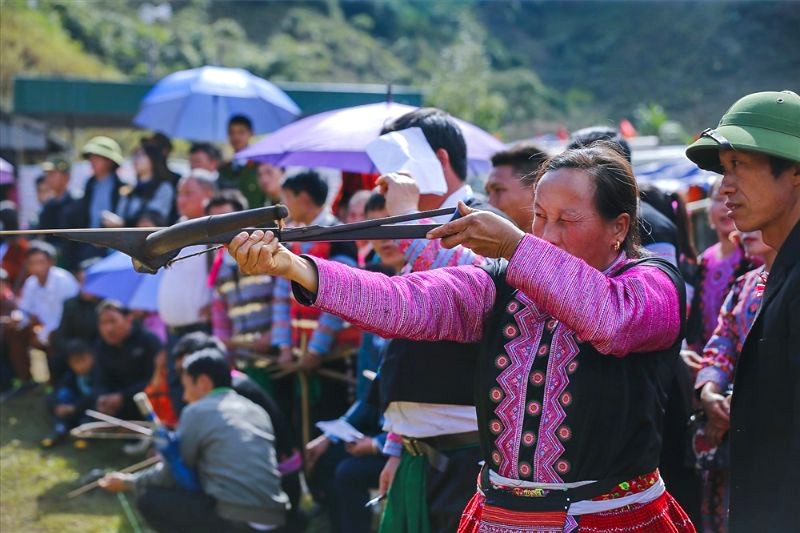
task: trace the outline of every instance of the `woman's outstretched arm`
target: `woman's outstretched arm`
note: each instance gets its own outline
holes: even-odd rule
[[[428,238],[441,238],[444,247],[465,246],[486,257],[502,257],[509,260],[506,276],[506,282],[532,299],[540,308],[572,329],[581,340],[589,342],[601,352],[623,356],[633,352],[662,350],[670,346],[679,338],[681,312],[677,288],[668,275],[655,267],[637,266],[616,277],[610,277],[578,258],[532,235],[526,235],[507,221],[491,213],[475,211],[461,204],[459,208],[464,217],[429,232]]]
[[[473,342],[480,339],[484,319],[494,304],[495,286],[487,272],[475,267],[448,268],[402,276],[388,277],[382,274],[358,270],[339,263],[293,254],[279,243],[270,232],[257,231],[250,235],[242,233],[230,243],[229,250],[245,274],[265,274],[285,277],[294,283],[295,294],[302,303],[315,305],[324,311],[337,315],[357,326],[385,337],[400,337],[418,340],[450,340],[460,342]]]
[[[588,341],[602,353],[612,353],[620,357],[638,351],[653,351],[667,348],[675,342],[680,330],[680,308],[677,288],[668,276],[658,268],[646,266],[635,267],[616,277],[609,277],[581,260],[550,244],[531,235],[523,238],[509,263],[506,280],[512,286],[522,291],[550,315],[560,320],[573,329],[582,340]]]

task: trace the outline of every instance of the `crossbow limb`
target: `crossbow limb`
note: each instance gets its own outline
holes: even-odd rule
[[[290,214],[284,205],[276,205],[220,215],[213,215],[185,221],[163,228],[129,228],[107,229],[98,228],[76,229],[53,229],[0,231],[0,237],[19,235],[47,235],[117,250],[131,257],[135,269],[140,272],[153,274],[171,262],[184,247],[195,245],[227,244],[241,231],[253,232],[259,229],[274,232],[280,242],[339,241],[424,238],[427,233],[439,224],[401,224],[404,222],[453,214],[453,208],[434,210],[329,227],[311,226],[283,229],[282,222]]]

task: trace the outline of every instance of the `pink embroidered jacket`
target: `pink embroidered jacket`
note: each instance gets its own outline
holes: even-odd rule
[[[351,269],[339,264],[313,258],[319,273],[319,290],[313,303],[322,310],[339,315],[355,325],[385,337],[476,342],[485,336],[502,339],[486,345],[478,409],[483,449],[491,466],[503,476],[545,482],[574,481],[609,478],[633,467],[614,455],[636,454],[635,447],[660,441],[660,411],[658,406],[668,361],[651,370],[647,352],[660,352],[676,345],[681,324],[678,291],[671,277],[659,268],[636,266],[614,276],[629,261],[621,254],[604,273],[533,235],[525,236],[502,274],[501,284],[487,269],[470,266],[447,268],[393,277]],[[619,417],[620,431],[615,444],[595,452],[609,457],[588,460],[590,464],[576,464],[576,455],[592,457],[581,450],[587,443],[608,436],[609,429],[598,424],[613,424],[614,411],[622,408],[634,412]],[[500,303],[502,318],[495,321],[497,289],[507,284],[512,289],[513,297]],[[626,379],[649,380],[654,373],[663,374],[647,388],[626,387]],[[628,388],[653,397],[631,398]],[[490,318],[499,331],[488,331],[485,327]],[[658,447],[643,464],[649,469]],[[614,376],[603,389],[604,372]],[[583,389],[595,396],[608,395],[607,401],[581,393]],[[599,420],[586,414],[598,409]],[[641,415],[637,405],[621,406],[614,403],[641,404]],[[637,354],[629,363],[624,363],[628,354]],[[582,376],[577,367],[587,368]]]

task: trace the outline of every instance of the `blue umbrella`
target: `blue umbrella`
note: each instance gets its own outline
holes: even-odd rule
[[[700,185],[707,188],[719,176],[712,172],[700,169],[697,165],[683,157],[672,160],[652,162],[637,166],[633,169],[638,181],[652,183],[668,193],[683,190],[692,185]]]
[[[158,311],[158,291],[162,270],[154,275],[137,273],[133,268],[130,257],[120,252],[115,252],[92,265],[86,272],[83,291],[104,298],[117,300],[130,309],[149,311]]]
[[[134,120],[135,125],[162,132],[173,137],[207,141],[223,141],[227,135],[227,122],[234,115],[245,115],[251,120],[256,134],[271,132],[293,121],[300,113],[300,109],[290,97],[275,85],[243,69],[207,66],[173,73],[155,84],[141,102],[139,111]]]

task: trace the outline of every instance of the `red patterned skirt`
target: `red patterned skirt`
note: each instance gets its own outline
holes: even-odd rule
[[[630,505],[617,509],[574,517],[569,515],[565,526],[562,515],[560,522],[557,513],[527,513],[494,508],[484,508],[484,496],[479,492],[474,495],[465,509],[458,528],[458,533],[598,533],[612,531],[616,533],[695,533],[695,527],[682,509],[667,491],[651,502]]]

